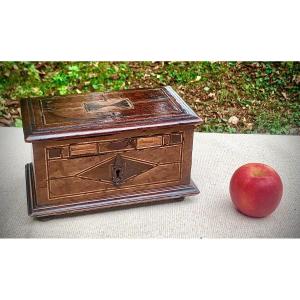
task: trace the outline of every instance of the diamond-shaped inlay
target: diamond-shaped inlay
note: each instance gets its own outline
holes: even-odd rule
[[[151,162],[143,161],[127,157],[126,157],[119,154],[114,157],[101,163],[76,175],[81,178],[112,183],[118,185],[122,183],[127,180],[146,172],[156,166],[156,164]]]

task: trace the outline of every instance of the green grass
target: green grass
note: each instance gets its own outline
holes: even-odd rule
[[[300,62],[145,62],[0,62],[0,120],[4,118],[9,119],[9,115],[14,115],[12,124],[16,126],[22,126],[20,118],[6,104],[6,100],[17,100],[21,98],[84,93],[96,91],[100,92],[123,89],[143,87],[153,87],[165,85],[171,85],[190,105],[204,119],[204,123],[197,128],[200,131],[212,132],[289,134],[294,133],[299,133],[300,123]],[[236,116],[240,121],[235,125],[227,123],[231,116]]]

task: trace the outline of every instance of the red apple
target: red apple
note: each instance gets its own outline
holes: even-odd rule
[[[250,217],[264,217],[272,213],[278,206],[282,197],[283,191],[283,185],[280,177],[274,169],[267,165],[260,163],[248,163],[237,169],[232,176],[230,183],[230,192],[231,198],[238,211]]]

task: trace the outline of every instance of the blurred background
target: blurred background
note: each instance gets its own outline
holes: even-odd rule
[[[20,113],[19,100],[23,98],[86,93],[91,92],[100,92],[133,88],[156,87],[170,84],[184,100],[203,118],[204,122],[197,127],[197,131],[212,132],[288,134],[300,135],[300,62],[295,62],[0,62],[0,126],[11,126],[22,127],[22,121]]]

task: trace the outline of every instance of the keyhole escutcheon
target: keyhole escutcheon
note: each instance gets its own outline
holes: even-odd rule
[[[114,185],[120,185],[123,181],[124,163],[124,162],[121,156],[119,155],[117,155],[113,166],[112,169],[112,180]]]

